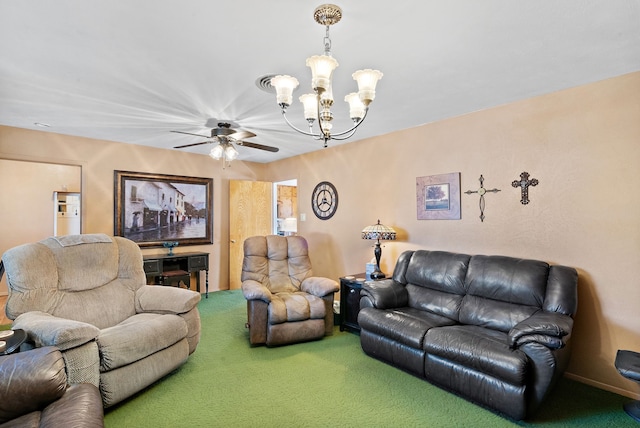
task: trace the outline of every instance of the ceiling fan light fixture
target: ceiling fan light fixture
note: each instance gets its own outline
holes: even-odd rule
[[[216,160],[220,160],[224,154],[224,150],[221,144],[218,144],[212,148],[209,154],[212,158]]]
[[[216,160],[223,159],[223,169],[230,164],[231,161],[239,157],[239,153],[233,143],[241,146],[273,152],[278,152],[280,148],[245,141],[243,140],[257,136],[253,132],[244,130],[238,130],[232,129],[230,122],[219,121],[216,126],[218,127],[211,129],[211,136],[182,131],[169,131],[171,132],[207,138],[204,141],[176,146],[173,148],[184,148],[208,144],[215,144],[209,153],[209,156]]]
[[[237,158],[239,154],[239,153],[231,143],[225,143],[226,147],[224,149],[224,155],[227,160],[227,161],[231,161]]]
[[[324,54],[312,56],[306,59],[306,65],[311,69],[313,94],[306,94],[298,98],[304,107],[304,115],[309,127],[308,131],[302,130],[293,125],[286,116],[286,110],[291,104],[293,90],[300,84],[296,78],[286,75],[279,75],[274,77],[269,81],[276,90],[277,102],[281,108],[281,112],[285,121],[291,128],[300,133],[324,142],[326,148],[330,139],[345,140],[353,136],[366,117],[369,106],[375,98],[376,85],[383,75],[380,71],[371,69],[358,70],[351,76],[358,82],[358,94],[353,93],[346,96],[345,101],[349,103],[350,114],[353,124],[349,129],[331,134],[333,115],[330,108],[333,104],[332,83],[333,73],[339,64],[331,55],[331,41],[329,33],[330,26],[340,21],[342,17],[342,9],[334,4],[324,4],[314,9],[314,20],[319,24],[325,26],[326,32],[324,39]],[[314,132],[314,123],[317,118],[319,130]]]

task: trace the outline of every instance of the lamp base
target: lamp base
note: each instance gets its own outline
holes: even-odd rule
[[[384,273],[379,270],[376,270],[370,274],[370,276],[372,280],[383,279],[386,277]]]

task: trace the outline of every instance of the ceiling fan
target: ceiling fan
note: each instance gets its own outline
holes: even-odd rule
[[[231,124],[227,122],[219,122],[216,128],[212,128],[210,136],[180,131],[169,131],[171,132],[202,137],[208,139],[205,141],[177,146],[173,147],[177,149],[200,145],[218,143],[210,152],[210,156],[216,159],[224,159],[223,167],[237,157],[238,153],[233,144],[234,143],[239,146],[253,148],[273,152],[278,152],[280,148],[244,141],[244,139],[254,137],[257,135],[249,131],[236,130],[231,128]]]

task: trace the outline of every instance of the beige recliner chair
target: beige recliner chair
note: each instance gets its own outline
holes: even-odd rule
[[[18,246],[5,252],[2,259],[7,275],[9,294],[6,305],[7,316],[14,320],[12,328],[25,330],[34,347],[55,346],[61,350],[65,361],[68,384],[90,383],[99,387],[104,407],[109,407],[141,390],[182,365],[196,348],[200,338],[199,293],[179,288],[146,285],[142,256],[139,246],[128,239],[100,234],[88,234],[49,238],[39,242]]]
[[[337,282],[328,278],[313,277],[307,242],[302,236],[284,236],[271,235],[250,237],[244,241],[244,255],[242,277],[242,290],[247,302],[249,337],[251,345],[263,344],[275,346],[317,339],[333,334],[333,298],[339,287]]]

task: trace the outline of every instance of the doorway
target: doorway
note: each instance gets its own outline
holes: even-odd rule
[[[297,180],[289,180],[275,183],[269,182],[237,180],[230,180],[229,203],[230,210],[229,255],[229,289],[236,289],[241,287],[241,277],[243,258],[243,243],[246,238],[257,235],[279,234],[283,236],[297,234]]]
[[[58,214],[57,199],[57,192],[63,192],[81,195],[82,169],[81,165],[73,165],[49,163],[37,161],[6,159],[0,159],[0,181],[3,185],[1,192],[2,201],[6,203],[0,211],[0,255],[10,248],[29,242],[36,242],[49,237],[55,234],[54,224]],[[5,277],[0,282],[0,295],[6,295],[8,291]],[[79,211],[82,202],[78,201]]]
[[[284,236],[296,235],[298,230],[297,225],[298,212],[297,183],[297,179],[292,179],[273,183],[274,206],[273,209],[274,214],[273,234]]]

